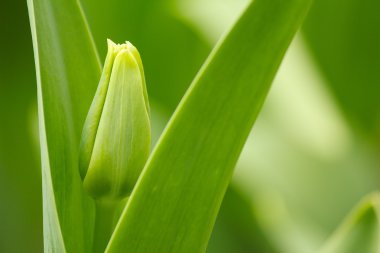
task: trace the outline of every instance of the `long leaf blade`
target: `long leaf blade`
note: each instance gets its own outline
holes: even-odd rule
[[[204,252],[223,196],[232,174],[234,166],[250,130],[259,112],[280,62],[295,32],[302,22],[311,2],[307,0],[274,1],[256,0],[250,5],[224,41],[213,52],[189,89],[168,125],[145,168],[143,173],[125,209],[108,246],[107,252],[129,252],[137,253],[160,252]]]
[[[93,212],[90,200],[84,196],[77,166],[77,152],[82,125],[88,109],[100,75],[100,66],[96,51],[78,1],[74,0],[27,0],[33,40],[37,76],[38,92],[39,120],[42,163],[45,252],[86,252],[90,250],[91,240],[91,232]]]
[[[357,206],[343,223],[320,250],[320,253],[354,253],[358,252],[367,253],[377,253],[380,249],[380,241],[379,237],[380,229],[380,193],[373,193],[367,197]]]

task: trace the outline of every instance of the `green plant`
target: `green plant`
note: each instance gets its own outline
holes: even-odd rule
[[[231,178],[234,166],[264,101],[277,69],[294,34],[302,22],[311,2],[306,0],[272,1],[257,0],[250,4],[232,29],[215,48],[201,69],[176,110],[154,149],[130,198],[126,203],[117,226],[107,247],[107,252],[204,252],[206,248],[224,194]],[[45,251],[50,252],[91,252],[97,250],[92,248],[95,214],[94,202],[83,190],[78,168],[79,142],[84,122],[100,76],[100,61],[78,1],[65,1],[29,0],[28,4],[33,36],[37,73],[41,147],[43,167],[44,221]]]

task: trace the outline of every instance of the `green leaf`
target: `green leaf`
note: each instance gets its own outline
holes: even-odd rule
[[[248,8],[227,36],[215,49],[197,76],[174,114],[149,160],[135,188],[118,224],[107,248],[107,252],[129,252],[133,253],[164,252],[204,252],[206,248],[224,193],[229,183],[236,162],[246,139],[263,103],[277,69],[293,36],[300,25],[310,5],[310,0],[269,1],[263,0],[256,0]]]
[[[79,4],[77,0],[28,0],[28,6],[33,40],[38,86],[38,102],[42,164],[44,220],[44,236],[45,252],[88,252],[92,243],[93,211],[92,201],[84,195],[78,169],[78,152],[81,130],[100,76],[101,70],[95,47],[88,29]]]
[[[359,252],[364,253],[377,253],[380,249],[380,241],[379,237],[380,227],[380,193],[373,193],[365,198],[353,211],[338,229],[327,242],[320,252],[321,253],[355,253]]]

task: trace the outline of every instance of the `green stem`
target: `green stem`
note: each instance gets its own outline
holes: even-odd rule
[[[106,248],[111,236],[115,226],[116,220],[117,207],[119,203],[118,201],[112,201],[96,200],[95,228],[94,232],[93,251],[95,253],[99,253],[104,252]]]

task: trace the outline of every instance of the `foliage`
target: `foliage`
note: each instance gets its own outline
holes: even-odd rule
[[[78,153],[81,130],[100,76],[100,63],[95,45],[104,59],[106,37],[120,41],[131,40],[142,54],[152,106],[152,122],[155,147],[142,176],[124,212],[109,248],[110,253],[127,247],[133,252],[150,252],[152,248],[167,252],[205,251],[210,236],[209,252],[315,252],[352,206],[364,195],[378,187],[378,149],[379,137],[377,99],[379,36],[376,29],[379,23],[378,4],[372,1],[316,1],[302,31],[304,38],[312,57],[307,65],[322,71],[308,79],[300,60],[293,79],[283,81],[284,71],[280,73],[252,135],[248,136],[285,50],[308,7],[309,1],[268,2],[257,0],[238,17],[245,1],[199,1],[175,0],[162,2],[109,0],[105,3],[83,0],[84,12],[78,1],[29,0],[28,5],[32,30],[38,82],[38,102],[42,164],[45,252],[91,252],[94,222],[94,203],[83,191],[78,169]],[[7,38],[1,41],[2,49],[0,94],[4,120],[0,126],[0,198],[7,204],[0,208],[2,220],[0,252],[41,252],[40,192],[35,135],[36,130],[31,48],[27,28],[25,4],[5,1],[11,12],[6,11],[0,16],[15,28],[0,27]],[[376,252],[377,238],[377,194],[365,200],[328,241],[321,252]],[[223,31],[232,20],[228,13],[233,13],[238,21],[218,43],[189,88],[190,83],[213,45],[216,31]],[[248,142],[238,165],[236,177],[223,202],[214,229],[213,225],[236,161],[247,137]],[[327,85],[326,98],[305,89],[313,77]],[[333,130],[337,120],[327,112],[335,110],[335,105],[344,114],[343,127]],[[150,243],[141,247],[133,241],[137,238]],[[174,110],[174,114],[160,138],[163,127]],[[289,72],[290,62],[286,60],[282,69]],[[305,84],[291,88],[293,81]],[[187,94],[176,107],[186,90]],[[88,17],[89,27],[84,16]]]

